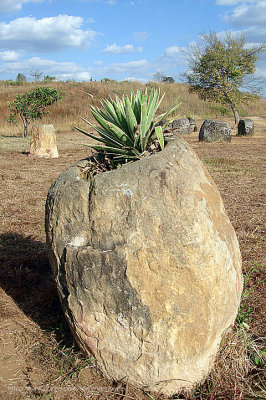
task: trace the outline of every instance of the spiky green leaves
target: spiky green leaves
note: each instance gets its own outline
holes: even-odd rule
[[[97,151],[104,151],[106,155],[111,156],[114,161],[123,162],[139,159],[143,153],[150,150],[151,145],[157,140],[161,149],[164,147],[164,138],[162,128],[156,125],[177,109],[179,104],[175,103],[167,112],[155,117],[164,95],[160,99],[160,91],[156,89],[152,88],[150,95],[148,97],[147,89],[144,94],[140,89],[135,94],[132,90],[130,98],[123,96],[121,100],[117,95],[115,99],[103,100],[101,104],[104,110],[91,106],[91,112],[99,125],[96,125],[82,118],[90,126],[99,134],[99,137],[80,128],[75,127],[77,130],[104,144],[102,145],[88,145]]]

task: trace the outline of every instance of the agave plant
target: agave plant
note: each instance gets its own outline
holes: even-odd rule
[[[117,95],[114,102],[110,97],[110,100],[102,100],[101,104],[103,109],[91,106],[91,111],[99,126],[92,123],[83,118],[81,119],[84,121],[98,132],[99,137],[78,127],[74,128],[101,143],[103,145],[87,145],[98,152],[103,152],[117,162],[123,163],[141,158],[144,153],[151,150],[151,146],[157,141],[162,150],[164,147],[163,127],[158,125],[162,121],[169,115],[176,110],[179,104],[175,103],[168,111],[158,116],[155,115],[165,95],[160,98],[160,90],[152,88],[150,95],[148,97],[147,88],[144,95],[140,89],[135,93],[131,91],[131,97],[123,96],[121,100]]]

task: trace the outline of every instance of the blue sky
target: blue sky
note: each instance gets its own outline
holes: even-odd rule
[[[120,80],[129,79],[144,81],[152,80],[155,73],[160,72],[168,76],[173,76],[178,82],[181,72],[186,69],[186,58],[184,54],[190,45],[198,41],[201,33],[209,33],[210,29],[222,35],[225,31],[242,32],[246,34],[247,42],[255,44],[266,42],[266,0],[94,0],[0,0],[0,79],[16,79],[17,73],[24,73],[30,81],[30,71],[39,71],[46,75],[56,76],[59,80],[73,79],[78,81],[83,80],[109,78]],[[258,65],[257,75],[266,79],[266,52]]]

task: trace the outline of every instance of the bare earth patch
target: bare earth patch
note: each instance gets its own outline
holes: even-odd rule
[[[36,159],[20,152],[29,148],[21,138],[1,136],[0,141],[0,179],[1,183],[0,230],[0,338],[0,398],[5,399],[93,399],[159,399],[161,395],[150,395],[137,391],[125,384],[107,382],[99,373],[92,357],[85,358],[75,346],[63,316],[46,254],[44,223],[44,208],[48,189],[56,177],[71,164],[89,155],[88,148],[82,146],[86,138],[72,131],[68,133],[59,133],[57,137],[59,159]],[[266,116],[252,118],[255,123],[255,135],[251,137],[233,137],[231,143],[199,143],[196,132],[186,138],[206,166],[219,188],[229,217],[236,231],[240,244],[243,260],[243,271],[247,275],[245,293],[241,311],[247,327],[235,329],[225,340],[215,368],[209,379],[191,393],[184,393],[175,398],[190,399],[266,399],[266,391],[262,377],[264,365],[254,358],[257,351],[261,360],[266,357],[263,342],[265,338],[265,265],[265,166]],[[251,339],[253,344],[247,344]]]

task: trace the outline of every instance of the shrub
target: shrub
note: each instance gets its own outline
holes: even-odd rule
[[[30,123],[30,120],[40,119],[44,114],[48,113],[45,111],[46,107],[61,99],[62,96],[59,94],[58,90],[47,87],[36,87],[35,89],[31,90],[22,95],[17,95],[15,100],[9,104],[10,112],[9,118],[7,120],[8,122],[17,124],[16,117],[18,114],[21,118],[23,123],[24,131],[23,137],[26,138],[28,134],[28,127]]]

